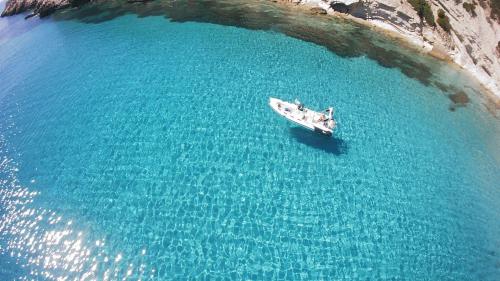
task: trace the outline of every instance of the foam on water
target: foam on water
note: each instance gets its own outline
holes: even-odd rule
[[[476,104],[450,112],[448,98],[438,89],[409,78],[396,68],[386,68],[366,57],[340,57],[319,46],[276,33],[194,22],[178,23],[159,17],[138,18],[129,15],[94,24],[71,21],[46,21],[0,41],[0,145],[0,274],[5,280],[32,279],[98,279],[163,280],[200,278],[330,280],[334,279],[493,280],[500,274],[500,212],[499,123]],[[299,96],[312,109],[335,105],[339,126],[334,138],[324,138],[290,125],[266,106],[269,95],[289,100]]]

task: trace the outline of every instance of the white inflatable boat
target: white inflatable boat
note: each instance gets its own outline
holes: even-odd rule
[[[303,104],[296,100],[294,103],[287,102],[276,98],[270,98],[269,103],[270,106],[275,112],[289,120],[305,128],[328,136],[332,136],[334,128],[336,127],[336,123],[333,117],[334,108],[330,107],[324,111],[326,113],[318,112],[305,108]]]

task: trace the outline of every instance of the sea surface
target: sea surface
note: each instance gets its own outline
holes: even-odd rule
[[[398,43],[343,20],[312,17],[267,3],[243,6],[222,1],[163,1],[164,9],[138,4],[115,13],[98,6],[63,12],[51,18],[26,20],[21,16],[0,19],[0,280],[461,280],[500,280],[500,122],[479,97],[481,90],[456,69],[399,47]],[[332,138],[316,135],[283,120],[266,105],[270,96],[291,100],[299,97],[308,107],[320,110],[334,105],[338,126]],[[448,97],[459,89],[472,99],[465,107],[456,107]]]

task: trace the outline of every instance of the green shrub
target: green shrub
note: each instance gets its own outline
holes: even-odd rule
[[[475,2],[470,3],[466,2],[464,2],[462,6],[471,16],[476,17],[477,15],[475,11],[475,10],[477,3]]]
[[[490,3],[491,9],[490,16],[491,18],[497,20],[500,24],[500,0],[489,0],[491,1]]]
[[[439,9],[438,11],[438,15],[437,22],[441,27],[443,30],[449,33],[451,30],[451,26],[449,22],[449,19],[446,15],[444,11],[445,10]]]
[[[434,20],[434,16],[433,14],[430,6],[426,0],[409,0],[409,2],[416,11],[420,18],[425,20],[428,25],[433,27],[437,25],[436,24]]]

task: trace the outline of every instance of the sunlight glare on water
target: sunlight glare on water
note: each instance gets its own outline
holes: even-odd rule
[[[8,24],[20,32],[0,32],[0,130],[0,280],[175,280],[179,279],[372,280],[494,280],[500,275],[499,138],[499,121],[477,103],[450,112],[450,99],[439,89],[421,79],[411,79],[410,68],[389,68],[372,59],[377,55],[340,56],[320,46],[279,33],[198,22],[176,22],[160,17],[125,15],[91,23],[76,19],[26,22],[20,17],[10,18]],[[267,105],[270,95],[291,101],[298,96],[310,108],[321,109],[334,105],[339,126],[332,138],[322,137],[292,125],[278,117]]]

